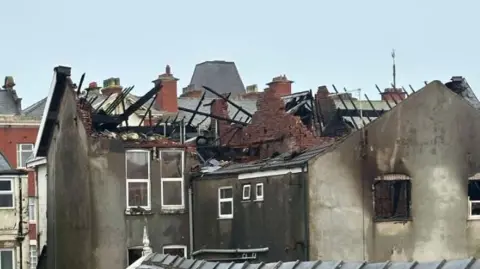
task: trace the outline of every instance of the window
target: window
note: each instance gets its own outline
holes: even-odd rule
[[[34,146],[33,144],[17,144],[17,167],[26,167],[26,162],[32,155],[33,154]]]
[[[164,246],[163,249],[163,254],[165,254],[182,257],[186,258],[186,254],[187,250],[186,246],[180,245],[172,245],[170,246]]]
[[[13,269],[14,267],[14,254],[13,249],[0,249],[0,269]]]
[[[130,150],[126,152],[126,170],[127,192],[127,208],[134,208],[141,207],[146,209],[150,209],[150,151],[144,150]]]
[[[36,269],[38,257],[37,252],[37,246],[35,245],[30,245],[30,268],[32,269]]]
[[[184,171],[184,151],[160,151],[161,161],[161,172],[162,204],[162,208],[167,209],[173,209],[184,208],[184,183],[183,179]]]
[[[257,184],[256,185],[256,201],[263,201],[264,199],[264,185],[263,183],[259,183]]]
[[[469,180],[468,189],[468,201],[469,215],[469,219],[480,219],[480,180]]]
[[[36,214],[35,209],[35,202],[36,202],[35,198],[29,197],[28,200],[28,207],[29,221],[31,222],[35,222],[35,218]]]
[[[246,184],[244,185],[243,186],[242,195],[242,199],[245,200],[249,200],[251,195],[251,186],[250,184]]]
[[[10,179],[0,178],[0,208],[14,208],[14,204],[13,179],[9,178]]]
[[[375,220],[408,220],[410,217],[411,191],[411,183],[409,179],[405,179],[405,176],[400,175],[401,179],[390,174],[387,179],[376,178],[373,188],[374,196],[374,204]]]
[[[132,248],[129,248],[128,251],[128,265],[130,265],[132,264],[140,258],[142,257],[143,248],[141,247],[136,247]]]
[[[220,187],[218,191],[218,195],[219,197],[218,201],[219,213],[219,218],[233,218],[233,191],[232,187]]]

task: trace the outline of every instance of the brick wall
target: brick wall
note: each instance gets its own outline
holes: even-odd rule
[[[242,127],[236,124],[231,124],[225,121],[218,121],[220,140],[220,144],[235,147],[258,147],[260,158],[267,158],[277,151],[279,153],[303,150],[313,146],[323,144],[330,141],[330,139],[317,137],[301,122],[300,118],[286,113],[284,109],[284,101],[273,91],[267,91],[257,99],[257,111],[252,116],[252,121],[248,126]],[[211,113],[218,116],[228,118],[228,103],[221,99],[216,99],[211,108]]]

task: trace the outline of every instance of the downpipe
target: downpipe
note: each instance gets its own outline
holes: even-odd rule
[[[189,235],[190,255],[191,257],[193,250],[194,246],[193,237],[193,201],[192,203],[193,197],[192,185],[191,183],[188,189],[188,202],[189,226]]]
[[[19,247],[19,253],[20,265],[19,269],[23,269],[23,242],[25,238],[25,234],[23,232],[23,203],[22,182],[22,177],[18,176],[17,179],[19,184],[18,188],[19,194],[19,215],[18,213],[19,218],[19,222],[17,234],[16,239],[18,243]]]

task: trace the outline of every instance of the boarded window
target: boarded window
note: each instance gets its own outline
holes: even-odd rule
[[[410,218],[411,190],[411,184],[410,180],[405,180],[376,180],[374,184],[374,202],[375,218],[378,220],[405,220]]]

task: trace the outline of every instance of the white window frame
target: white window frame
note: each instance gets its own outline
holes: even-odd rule
[[[29,248],[29,263],[30,269],[35,269],[38,263],[38,250],[36,245],[30,245]],[[32,255],[32,250],[35,250],[35,255]],[[35,261],[34,263],[32,260],[33,258]]]
[[[242,199],[245,200],[250,200],[251,196],[251,184],[244,184],[242,188]],[[245,192],[247,188],[248,190],[248,195],[245,195]]]
[[[34,197],[28,197],[28,215],[29,223],[36,223],[37,216],[36,215],[36,203],[37,199]],[[33,215],[33,219],[32,217]]]
[[[0,206],[0,210],[3,209],[15,209],[15,182],[14,178],[10,177],[0,177],[0,181],[10,181],[11,190],[9,191],[4,191],[0,190],[0,194],[4,194],[2,195],[8,194],[12,195],[12,206],[10,207],[4,207]]]
[[[181,153],[181,178],[163,178],[161,169],[162,165],[160,165],[161,191],[162,189],[161,198],[161,203],[162,209],[184,209],[185,207],[185,200],[184,195],[185,197],[184,182],[184,169],[185,171],[184,157],[185,155],[183,150],[160,150],[159,154],[160,158],[160,161],[163,162],[162,157],[162,153],[173,153],[171,152],[177,153]],[[177,205],[168,205],[164,203],[164,197],[163,193],[164,189],[164,182],[180,182],[181,184],[181,204]]]
[[[472,215],[472,204],[476,204],[480,203],[480,201],[478,200],[470,200],[470,197],[468,197],[468,219],[471,220],[480,220],[480,215]]]
[[[264,199],[264,183],[257,183],[255,186],[255,201],[263,201]],[[258,187],[261,187],[262,193],[262,195],[258,195]]]
[[[224,187],[220,187],[218,190],[218,213],[219,219],[233,219],[234,206],[233,195],[233,187],[231,186],[226,186]],[[221,203],[223,203],[224,202],[231,202],[231,214],[221,214]],[[221,198],[221,190],[225,190],[226,189],[231,189],[232,191],[232,197],[228,198]]]
[[[12,264],[13,262],[12,268],[15,269],[16,265],[16,261],[15,250],[12,248],[0,248],[0,252],[4,252],[8,251],[12,253]],[[1,260],[1,256],[0,254],[0,258]]]
[[[150,181],[151,175],[151,150],[135,149],[125,150],[125,167],[126,189],[126,206],[128,211],[132,208],[137,208],[138,206],[130,206],[129,203],[129,183],[147,183],[147,206],[140,206],[140,207],[145,209],[147,210],[151,210],[151,179]],[[148,178],[149,179],[129,179],[127,175],[128,175],[128,153],[140,153],[147,153]]]
[[[31,151],[32,155],[34,154],[35,148],[33,143],[18,143],[17,146],[17,151],[16,149],[17,155],[17,168],[25,168],[26,166],[26,161],[28,160],[25,160],[25,166],[21,166],[20,164],[21,164],[23,160],[22,159],[22,153],[27,152],[29,151],[23,150],[22,151],[22,146],[25,145],[30,145],[32,146],[32,150]]]
[[[182,249],[184,252],[184,258],[187,258],[187,246],[183,245],[165,245],[167,246],[163,246],[162,251],[163,254],[165,254],[165,250],[168,249]]]

